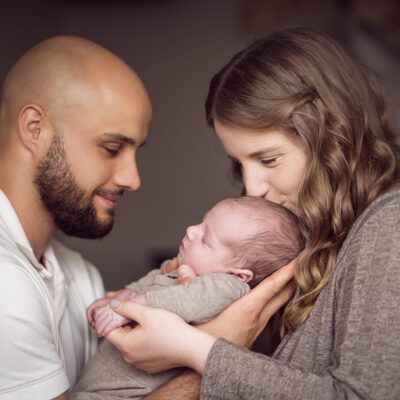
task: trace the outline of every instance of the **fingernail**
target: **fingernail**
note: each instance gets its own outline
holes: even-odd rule
[[[115,298],[111,300],[110,304],[113,308],[117,308],[121,302],[121,300]]]

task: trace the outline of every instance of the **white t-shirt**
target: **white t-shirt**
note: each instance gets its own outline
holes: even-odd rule
[[[70,250],[53,238],[43,256],[45,268],[37,260],[15,211],[4,193],[0,189],[0,399],[49,399],[59,396],[75,383],[83,367],[95,352],[97,345],[97,336],[87,322],[85,309],[95,298],[104,297],[104,287],[97,269],[83,258],[80,254]]]

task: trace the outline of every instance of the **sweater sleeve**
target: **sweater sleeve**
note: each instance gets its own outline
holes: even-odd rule
[[[150,271],[145,275],[138,280],[134,281],[129,284],[125,286],[125,288],[137,293],[144,293],[148,288],[153,286],[157,277],[161,275],[161,270],[159,269],[154,269]]]
[[[384,204],[367,211],[357,222],[342,248],[334,275],[321,293],[308,320],[294,333],[283,339],[290,350],[276,360],[236,346],[222,339],[218,340],[210,351],[202,380],[201,399],[325,399],[400,399],[400,393],[400,264],[400,200],[391,198]],[[322,321],[332,319],[331,329],[326,332],[317,328],[323,326]],[[277,349],[282,353],[287,349]]]
[[[195,323],[201,323],[210,319],[217,314],[234,301],[242,296],[249,291],[249,286],[232,275],[224,273],[211,273],[196,277],[190,284],[177,285],[162,289],[148,292],[146,294],[148,304],[152,306],[166,309],[180,315],[185,321]]]

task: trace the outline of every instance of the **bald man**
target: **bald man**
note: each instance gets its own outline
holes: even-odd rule
[[[136,151],[145,141],[151,117],[151,104],[145,88],[135,73],[120,59],[97,44],[78,37],[60,36],[46,40],[29,50],[12,68],[7,75],[2,88],[0,108],[0,349],[0,399],[68,399],[69,388],[74,384],[82,369],[97,347],[97,338],[86,323],[85,309],[96,298],[102,297],[104,291],[101,279],[96,269],[79,255],[51,237],[58,228],[69,235],[85,238],[99,238],[107,234],[113,226],[113,216],[118,200],[125,190],[137,190],[140,184],[136,161]]]

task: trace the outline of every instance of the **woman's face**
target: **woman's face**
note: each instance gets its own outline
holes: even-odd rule
[[[247,195],[261,197],[282,205],[298,215],[297,200],[299,188],[303,178],[307,161],[306,155],[300,143],[282,131],[274,129],[258,131],[242,128],[234,128],[223,125],[216,120],[214,124],[217,133],[230,158],[240,165],[244,184]]]

